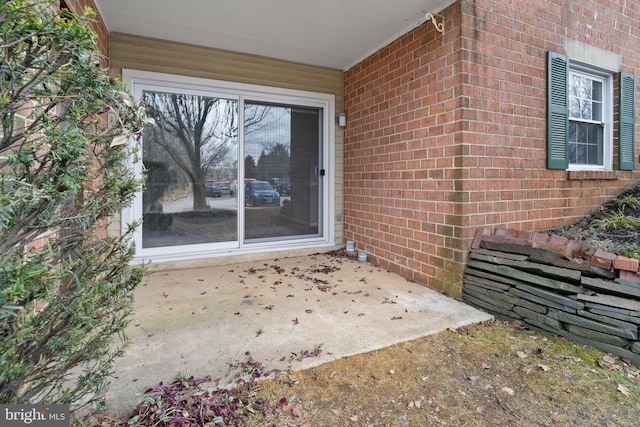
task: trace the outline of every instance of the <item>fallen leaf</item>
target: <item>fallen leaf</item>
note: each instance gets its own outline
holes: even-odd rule
[[[353,415],[350,419],[351,421],[356,422],[358,421],[358,417],[356,414],[354,417]]]
[[[299,418],[302,416],[302,412],[299,408],[298,406],[294,406],[292,410],[292,416],[298,418]]]
[[[516,353],[517,357],[520,357],[518,358],[524,359],[528,357],[527,354],[522,351],[517,351]]]
[[[483,363],[482,366],[485,369],[491,369],[491,365],[486,363]]]
[[[545,372],[547,372],[551,370],[552,369],[548,366],[543,364],[538,364],[538,367],[541,369]]]
[[[619,391],[624,395],[628,397],[630,394],[629,390],[624,386],[622,384],[618,384],[617,391]]]
[[[512,389],[508,387],[504,387],[500,390],[503,392],[511,396],[513,396],[515,393],[516,392]]]

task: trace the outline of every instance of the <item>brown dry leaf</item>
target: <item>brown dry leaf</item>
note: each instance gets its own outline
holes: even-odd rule
[[[628,397],[630,394],[629,390],[624,386],[622,384],[618,384],[617,391],[621,392],[624,395]]]
[[[512,389],[508,387],[504,387],[500,390],[503,392],[511,396],[513,396],[515,393],[516,392]]]
[[[301,409],[297,406],[293,406],[292,411],[292,416],[296,418],[300,418],[302,417],[302,413]]]
[[[520,359],[524,359],[528,357],[526,353],[522,351],[517,351],[516,353],[517,357],[522,358]]]

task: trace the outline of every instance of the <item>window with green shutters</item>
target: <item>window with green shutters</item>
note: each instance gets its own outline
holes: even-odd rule
[[[635,129],[635,76],[627,73],[619,73],[619,101],[617,117],[614,118],[613,97],[613,86],[614,74],[610,71],[579,62],[570,60],[567,56],[553,52],[548,52],[547,71],[547,167],[551,169],[588,170],[612,170],[614,141],[613,130],[617,121],[618,131],[618,168],[622,170],[633,170],[635,153],[634,143]]]

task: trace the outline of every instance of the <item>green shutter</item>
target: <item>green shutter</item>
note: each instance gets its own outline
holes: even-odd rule
[[[619,75],[619,170],[635,170],[635,164],[635,76],[628,73],[621,72]]]
[[[568,61],[566,56],[561,54],[549,51],[547,65],[547,167],[550,169],[568,169],[568,119],[569,115],[567,90],[568,84]]]

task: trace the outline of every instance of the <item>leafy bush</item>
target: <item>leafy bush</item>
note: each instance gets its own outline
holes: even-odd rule
[[[130,137],[139,135],[147,120],[143,108],[135,102],[123,86],[98,65],[100,58],[95,50],[95,35],[89,27],[91,11],[79,18],[57,10],[57,0],[7,0],[0,3],[0,177],[0,402],[5,403],[71,403],[75,408],[99,401],[99,393],[112,371],[112,363],[127,342],[123,332],[131,313],[132,291],[142,278],[143,268],[129,265],[133,255],[131,236],[135,224],[118,236],[108,236],[106,232],[110,219],[119,214],[141,188],[142,182],[133,175],[129,162],[135,151],[126,142]]]

